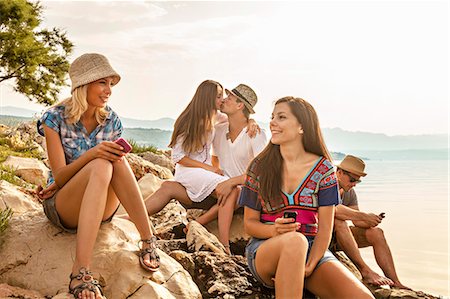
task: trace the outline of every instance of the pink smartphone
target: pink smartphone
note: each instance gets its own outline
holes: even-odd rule
[[[121,137],[114,141],[114,142],[119,145],[123,147],[123,152],[128,153],[132,150],[132,146],[123,138]]]

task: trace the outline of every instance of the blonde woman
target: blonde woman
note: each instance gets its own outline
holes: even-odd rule
[[[122,133],[121,121],[115,112],[107,105],[113,88],[120,80],[120,76],[111,66],[106,57],[100,54],[91,53],[82,55],[73,61],[69,70],[72,86],[70,97],[47,110],[37,124],[40,134],[45,136],[52,174],[49,179],[47,188],[38,193],[43,200],[44,211],[49,220],[64,231],[77,234],[76,243],[76,254],[70,277],[69,291],[77,298],[102,298],[103,292],[97,280],[93,279],[90,271],[93,249],[101,223],[110,221],[121,202],[135,224],[141,236],[142,246],[139,257],[141,266],[148,271],[156,271],[159,267],[159,257],[156,251],[156,239],[152,234],[143,199],[122,147],[114,142]]]
[[[246,232],[252,237],[246,248],[246,255],[250,270],[256,279],[269,288],[275,288],[276,298],[302,298],[303,286],[321,298],[374,298],[371,294],[332,254],[327,248],[330,242],[333,225],[335,205],[339,203],[338,185],[330,156],[323,140],[317,115],[313,107],[303,99],[290,97],[278,99],[275,105],[270,126],[272,136],[271,141],[267,146],[254,160],[249,167],[245,184],[240,197],[240,204],[244,206],[244,224]]]

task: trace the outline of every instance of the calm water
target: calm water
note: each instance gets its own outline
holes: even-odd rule
[[[430,161],[382,161],[368,160],[366,170],[368,174],[356,188],[359,200],[360,209],[376,213],[385,212],[386,217],[380,226],[384,231],[394,257],[397,271],[402,282],[416,290],[421,290],[436,295],[449,296],[449,290],[449,192],[448,160]],[[362,249],[362,256],[371,267],[381,274],[381,270],[377,266],[371,249]]]

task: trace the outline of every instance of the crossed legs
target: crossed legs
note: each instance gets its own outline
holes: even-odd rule
[[[88,163],[61,188],[56,197],[55,206],[62,223],[69,228],[77,228],[76,247],[76,255],[72,270],[72,274],[77,274],[80,268],[90,269],[93,250],[101,222],[109,218],[117,208],[119,198],[137,227],[142,239],[148,239],[152,236],[149,222],[142,199],[136,182],[126,159],[112,163],[103,159],[95,159]],[[82,298],[101,298],[99,292],[94,293],[85,289],[81,294]],[[154,266],[147,255],[144,260],[149,265]]]

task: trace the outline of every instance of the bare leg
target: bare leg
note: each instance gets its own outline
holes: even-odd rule
[[[140,234],[141,239],[146,240],[150,239],[152,236],[150,225],[143,199],[137,183],[132,171],[126,159],[122,157],[122,160],[113,163],[113,174],[111,184],[115,193],[124,207]],[[151,262],[148,253],[144,258],[144,263],[152,267],[157,267],[157,260]],[[150,246],[149,244],[143,243],[143,247]]]
[[[180,183],[173,181],[164,181],[159,189],[157,190],[150,196],[145,199],[145,205],[147,209],[148,215],[151,216],[157,213],[163,209],[173,198],[188,206],[192,204],[192,202],[188,196],[186,190]]]
[[[229,242],[230,229],[237,200],[239,196],[239,189],[233,187],[233,189],[227,198],[225,202],[224,206],[219,206],[218,213],[218,221],[219,239],[226,249],[226,253],[231,254]]]
[[[368,289],[349,271],[340,263],[335,261],[328,261],[316,268],[311,275],[306,279],[305,284],[307,289],[322,299],[330,298],[331,299],[337,298],[344,299],[352,299],[356,298],[361,299],[365,299],[374,298]]]
[[[87,164],[61,188],[57,195],[55,203],[57,212],[65,226],[70,227],[77,228],[76,251],[76,255],[72,270],[72,274],[77,274],[81,267],[90,268],[91,264],[92,254],[95,242],[102,219],[110,217],[104,214],[107,205],[108,191],[113,169],[111,162],[101,159],[95,159]],[[85,289],[82,293],[83,298],[102,298],[97,291],[97,296]],[[115,204],[117,208],[117,200],[111,195],[111,206]]]
[[[299,233],[295,232],[290,232],[266,240],[257,250],[255,261],[256,271],[263,281],[268,285],[274,285],[273,278],[275,278],[275,292],[276,298],[302,298],[303,292],[304,274],[308,244],[306,237]]]
[[[354,237],[351,231],[346,222],[341,220],[335,219],[335,229],[337,241],[339,245],[343,250],[345,254],[349,257],[359,270],[364,280],[368,283],[375,285],[392,285],[394,282],[387,278],[379,275],[370,268],[363,260]]]
[[[386,240],[382,229],[375,227],[366,230],[366,238],[373,248],[375,259],[385,275],[395,283],[391,286],[400,288],[409,289],[400,282],[396,272],[393,259],[392,254]]]

